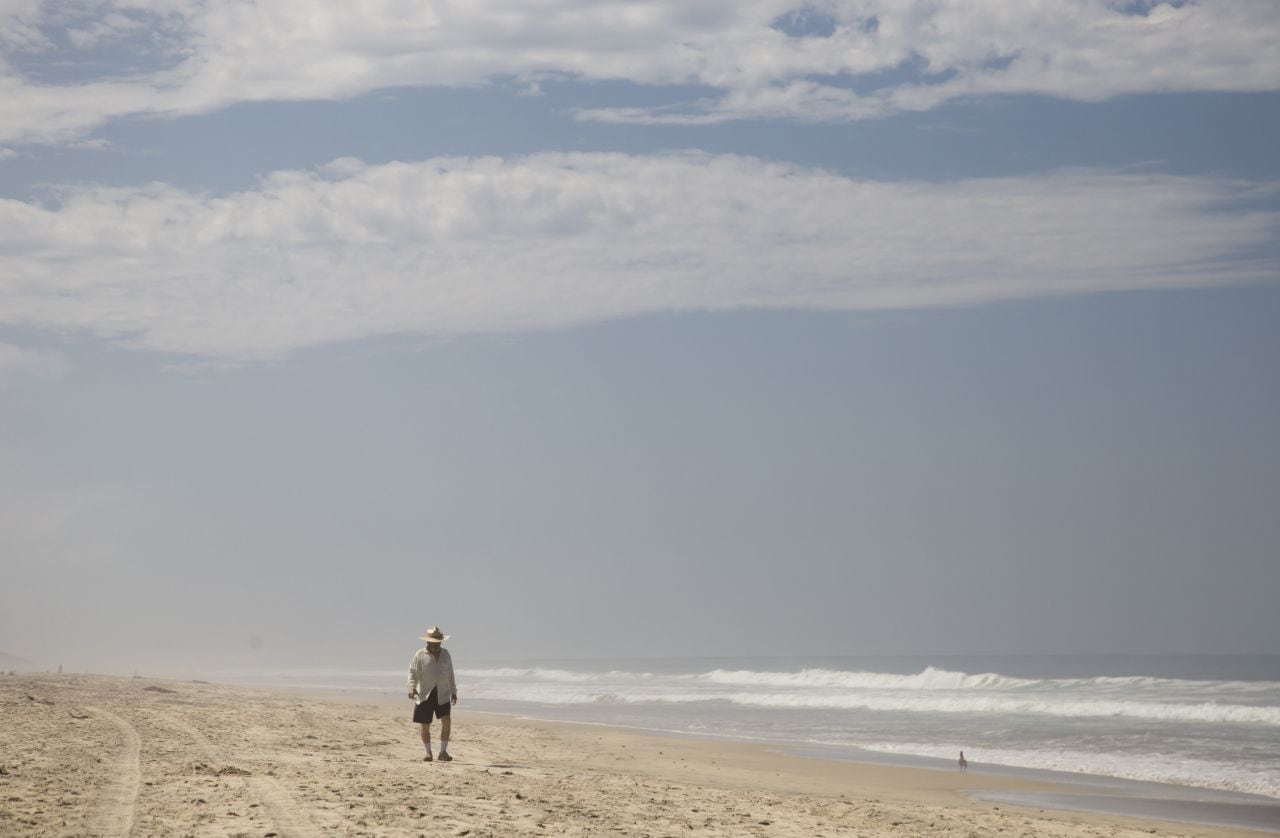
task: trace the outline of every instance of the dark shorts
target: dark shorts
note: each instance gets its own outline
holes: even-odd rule
[[[442,704],[438,702],[437,689],[433,688],[430,694],[422,701],[415,706],[413,717],[413,723],[428,724],[435,718],[444,719],[450,715],[451,705],[447,702]]]

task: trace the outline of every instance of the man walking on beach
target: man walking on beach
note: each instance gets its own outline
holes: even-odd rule
[[[408,696],[416,702],[412,721],[420,725],[422,741],[426,752],[423,761],[432,761],[430,725],[434,717],[441,720],[439,760],[446,762],[453,760],[447,750],[451,727],[451,708],[458,699],[453,667],[450,653],[442,647],[442,643],[449,638],[436,626],[432,626],[421,639],[426,641],[426,647],[417,651],[410,664],[408,674]]]

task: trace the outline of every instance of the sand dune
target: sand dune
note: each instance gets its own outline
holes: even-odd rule
[[[836,763],[779,755],[761,746],[653,736],[610,728],[532,722],[468,713],[463,703],[456,714],[453,764],[424,763],[406,703],[279,694],[207,684],[89,676],[0,677],[0,835],[356,835],[503,836],[544,835],[709,836],[1101,836],[1131,838],[1141,835],[1218,836],[1248,832],[1009,807],[971,801],[966,790],[1031,790],[1048,787],[1022,781],[943,772]]]

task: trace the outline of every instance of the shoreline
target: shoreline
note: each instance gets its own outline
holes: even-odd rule
[[[997,778],[1028,782],[1034,786],[1020,791],[1001,788],[994,779],[990,791],[975,790],[969,795],[974,801],[1087,814],[1145,818],[1184,825],[1246,829],[1266,834],[1280,834],[1280,799],[1238,791],[1102,775],[990,763],[970,763],[969,774],[976,778]],[[539,716],[525,712],[485,709],[471,713],[493,719],[521,720],[536,724],[567,725],[622,731],[642,736],[758,746],[773,753],[834,763],[900,768],[948,774],[957,772],[949,760],[905,754],[890,754],[848,746],[778,740]],[[308,686],[268,686],[267,691],[332,698],[343,701],[370,701],[401,708],[406,702],[390,690],[366,691],[355,688]],[[253,688],[253,684],[231,685]]]
[[[1012,777],[832,760],[780,750],[776,745],[707,739],[576,722],[534,720],[470,711],[460,702],[454,729],[453,764],[423,764],[405,699],[344,693],[329,695],[158,679],[44,675],[0,677],[0,706],[12,722],[0,735],[5,772],[0,773],[0,833],[58,835],[89,831],[118,835],[125,819],[135,834],[220,830],[250,834],[392,834],[546,835],[550,834],[695,835],[976,835],[1135,836],[1153,833],[1203,838],[1266,834],[1240,825],[1221,827],[1166,820],[1151,812],[1108,814],[1062,809],[1063,784]]]
[[[787,668],[765,662],[763,674],[736,670],[732,659],[691,659],[485,662],[487,666],[467,667],[470,707],[546,719],[622,725],[680,735],[722,735],[731,740],[846,751],[835,758],[951,768],[961,747],[974,763],[1076,784],[1098,777],[1280,799],[1280,778],[1272,749],[1256,748],[1279,724],[1276,689],[1280,684],[1280,657],[1247,667],[1200,659],[1175,666],[1151,662],[1118,664],[1093,656],[1073,664],[1010,662],[987,671],[983,659],[950,661],[893,659],[877,669],[865,660],[827,658],[792,661]],[[221,671],[216,678],[245,686],[307,688],[327,693],[348,689],[354,694],[395,696],[403,676],[389,669],[303,669]],[[1200,683],[1176,680],[1192,669],[1207,676],[1268,675],[1261,694],[1243,682]],[[1055,691],[1059,675],[1072,676],[1081,672],[1103,673],[1069,680],[1062,695]],[[782,693],[762,695],[756,680]],[[151,672],[156,676],[181,677],[185,672]]]
[[[1280,800],[1233,791],[1135,780],[1099,775],[1072,773],[994,764],[971,765],[964,778],[978,784],[961,793],[975,803],[994,803],[1022,808],[1153,820],[1171,824],[1247,830],[1251,833],[1280,834]],[[945,775],[959,775],[955,768],[941,759],[882,754],[852,747],[828,746],[629,726],[548,718],[476,710],[476,715],[493,719],[509,719],[535,724],[595,727],[656,739],[685,739],[712,744],[733,744],[755,747],[773,755],[826,763],[888,768]],[[1005,787],[1005,780],[1019,785]],[[921,786],[934,787],[925,781]]]

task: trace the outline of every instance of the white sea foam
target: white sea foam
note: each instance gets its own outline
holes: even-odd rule
[[[809,668],[796,672],[778,672],[739,670],[715,670],[692,677],[710,683],[733,685],[793,686],[802,688],[839,687],[855,689],[913,690],[1067,690],[1128,689],[1149,692],[1164,691],[1235,694],[1244,693],[1280,693],[1280,681],[1213,681],[1176,679],[1140,676],[1037,679],[1019,678],[989,672],[973,674],[928,666],[917,674],[901,674]]]
[[[1044,682],[1028,679],[1013,678],[993,673],[969,674],[930,667],[917,674],[906,675],[883,673],[821,669],[805,669],[799,672],[761,672],[745,670],[715,670],[696,677],[708,683],[732,685],[755,685],[807,687],[841,687],[861,689],[905,689],[926,690],[949,689],[1013,689],[1037,685]]]
[[[664,675],[628,671],[588,672],[533,667],[463,671],[478,682],[479,695],[487,698],[557,704],[613,702],[622,704],[720,702],[760,707],[960,714],[1032,715],[1068,718],[1125,718],[1160,721],[1280,726],[1280,707],[1275,704],[1249,704],[1219,699],[1254,697],[1268,689],[1255,684],[1252,692],[1235,689],[1238,682],[1199,682],[1146,678],[1021,679],[992,673],[971,674],[931,668],[912,675],[815,669],[792,672],[761,672],[717,669],[705,673]]]
[[[792,672],[717,669],[698,674],[663,674],[617,670],[596,672],[534,667],[522,668],[505,667],[501,668],[460,670],[477,678],[517,679],[545,682],[594,683],[607,684],[620,682],[691,682],[710,685],[815,688],[843,688],[861,690],[979,690],[988,691],[1011,690],[1035,691],[1040,689],[1089,691],[1099,689],[1150,692],[1193,692],[1199,694],[1280,693],[1280,681],[1214,681],[1175,679],[1141,676],[1038,679],[1018,678],[989,672],[974,674],[931,667],[914,674],[903,674],[809,668]]]
[[[1190,704],[1120,701],[1057,700],[1047,697],[1033,699],[1002,696],[927,696],[854,693],[850,694],[807,694],[791,692],[649,691],[548,689],[531,684],[505,687],[482,685],[476,688],[480,697],[498,700],[530,701],[547,704],[619,703],[626,704],[660,703],[675,704],[719,702],[765,708],[891,711],[926,713],[1013,715],[1035,715],[1077,719],[1109,717],[1165,721],[1256,724],[1280,727],[1280,708],[1206,703]]]
[[[1257,767],[1184,757],[1172,759],[1159,755],[1139,755],[1070,750],[985,749],[967,746],[963,743],[941,744],[904,742],[900,743],[859,743],[856,747],[882,753],[911,755],[954,760],[962,748],[971,766],[988,764],[1116,777],[1142,781],[1194,786],[1280,798],[1280,771],[1259,771]]]
[[[1280,708],[1208,703],[1190,704],[1120,701],[1058,700],[1048,697],[1029,699],[1001,696],[958,696],[812,695],[797,695],[793,693],[737,693],[717,697],[734,703],[758,706],[766,706],[946,713],[1023,714],[1078,718],[1120,717],[1168,721],[1245,723],[1280,726]],[[706,695],[687,695],[673,700],[706,700]]]

